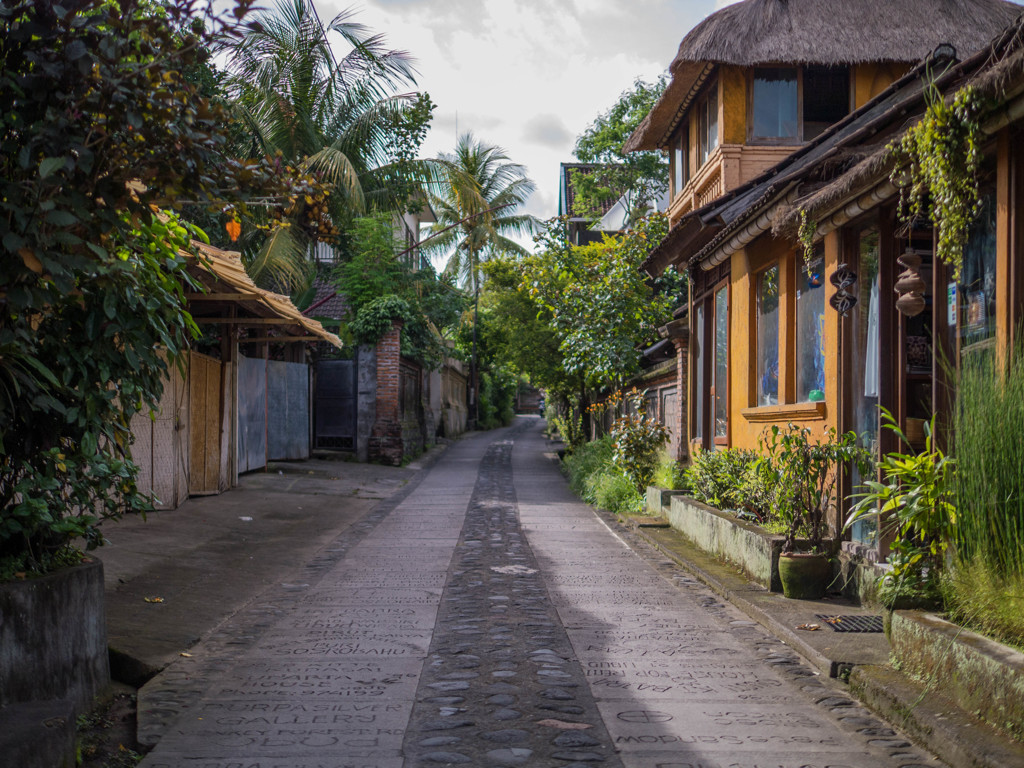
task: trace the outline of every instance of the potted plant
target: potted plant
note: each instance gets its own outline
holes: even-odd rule
[[[785,429],[773,425],[761,438],[762,458],[759,462],[759,470],[767,475],[775,489],[774,505],[776,512],[788,525],[779,563],[779,574],[785,597],[799,599],[817,599],[823,596],[831,579],[831,552],[826,549],[824,541],[828,528],[828,512],[833,504],[838,469],[844,462],[854,462],[864,471],[869,471],[870,459],[866,450],[857,445],[857,435],[851,431],[839,436],[833,427],[825,432],[823,439],[812,440],[810,429],[790,423]]]
[[[890,452],[880,461],[881,481],[865,481],[866,490],[851,497],[858,499],[846,523],[847,528],[864,517],[878,516],[880,527],[894,534],[888,559],[891,569],[880,579],[879,596],[886,608],[935,607],[941,603],[939,582],[946,551],[953,538],[957,517],[953,499],[955,459],[944,454],[934,443],[935,416],[923,424],[924,449],[916,452],[911,440],[888,410],[881,408],[883,427],[893,432],[909,452]]]

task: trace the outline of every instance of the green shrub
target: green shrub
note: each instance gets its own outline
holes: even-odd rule
[[[1021,437],[1024,433],[1024,342],[1018,342],[1004,369],[990,356],[969,356],[962,364],[957,384],[957,407],[954,413],[954,449],[958,470],[955,483],[954,504],[959,512],[955,540],[957,555],[962,563],[985,564],[993,570],[993,581],[1024,576],[1024,454],[1021,450]]]
[[[738,449],[725,449],[721,450],[699,450],[694,453],[690,465],[685,472],[686,483],[692,496],[699,501],[722,510],[737,510],[744,509],[745,499],[745,488],[751,484],[749,476],[758,457],[753,451]]]
[[[591,476],[612,465],[612,456],[614,449],[613,443],[610,437],[606,436],[597,440],[583,444],[575,451],[565,456],[564,465],[568,475],[570,487],[579,497],[584,498],[586,491],[585,483]]]
[[[897,601],[901,595],[919,603],[936,602],[939,598],[939,574],[944,563],[946,550],[954,535],[957,516],[952,503],[955,462],[938,448],[933,440],[934,416],[925,427],[926,440],[924,451],[912,450],[910,442],[890,412],[881,408],[883,423],[909,449],[909,453],[890,452],[880,462],[882,481],[866,480],[866,491],[853,495],[860,499],[852,508],[846,527],[865,517],[874,516],[882,519],[880,527],[894,535],[888,560],[893,568],[884,578],[880,596],[889,595]]]
[[[591,477],[588,483],[589,489],[587,500],[599,507],[618,514],[636,514],[643,510],[644,499],[629,479],[620,472],[614,470],[610,471],[606,470]]]
[[[680,463],[672,458],[666,448],[658,453],[657,464],[651,479],[651,484],[657,487],[672,490],[682,490],[687,487],[684,469]]]
[[[586,435],[583,429],[582,415],[571,407],[567,413],[554,415],[548,419],[550,425],[554,427],[564,445],[567,454],[571,454],[586,443]]]
[[[942,593],[949,616],[953,621],[1024,651],[1024,576],[1017,574],[1005,577],[997,575],[986,562],[976,561],[967,563],[960,563],[945,572],[942,579]]]
[[[619,514],[630,514],[639,512],[643,506],[643,498],[628,479],[616,467],[614,461],[614,443],[610,435],[584,444],[575,451],[565,457],[564,466],[569,478],[570,488],[585,502]]]
[[[628,395],[633,407],[630,412],[615,420],[610,434],[613,439],[615,448],[613,456],[616,465],[632,483],[637,492],[642,494],[650,482],[658,462],[659,452],[670,436],[666,426],[647,416],[643,397],[635,388]]]

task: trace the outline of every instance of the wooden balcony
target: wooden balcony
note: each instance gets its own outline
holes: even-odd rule
[[[733,144],[720,146],[714,150],[708,160],[686,184],[680,194],[676,195],[669,209],[670,219],[673,225],[684,215],[709,203],[727,192],[760,175],[800,147],[798,146],[750,145]]]

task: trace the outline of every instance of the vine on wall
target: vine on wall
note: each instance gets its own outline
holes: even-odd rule
[[[948,103],[932,83],[926,93],[927,107],[924,117],[888,148],[897,162],[890,179],[900,189],[899,218],[907,223],[919,218],[930,219],[938,229],[937,256],[952,269],[953,279],[960,280],[963,250],[968,238],[970,225],[980,211],[978,172],[982,161],[980,116],[983,110],[982,98],[975,87],[969,85],[959,90]]]

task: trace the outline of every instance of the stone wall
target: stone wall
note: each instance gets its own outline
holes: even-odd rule
[[[110,682],[105,619],[103,569],[99,560],[92,561],[45,576],[0,585],[0,707],[21,703],[65,699],[71,703],[77,714],[87,710],[98,692]]]

